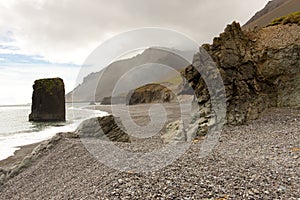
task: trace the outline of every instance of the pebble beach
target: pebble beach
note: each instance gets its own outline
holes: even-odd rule
[[[192,142],[189,149],[178,159],[166,167],[153,171],[142,173],[136,173],[129,171],[121,171],[110,168],[100,162],[85,148],[80,139],[64,137],[57,142],[51,149],[44,151],[40,157],[31,165],[16,176],[8,180],[0,189],[0,199],[292,199],[299,200],[300,194],[300,110],[294,109],[270,109],[258,120],[252,121],[245,125],[232,127],[228,125],[224,127],[218,144],[208,156],[203,158],[198,157],[202,140]],[[129,151],[148,151],[162,146],[160,142],[148,142],[144,140],[137,143],[118,143],[117,145]],[[136,117],[141,112],[135,112]],[[143,116],[137,118],[142,120]]]

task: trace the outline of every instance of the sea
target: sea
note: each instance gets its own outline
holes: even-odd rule
[[[43,141],[48,139],[52,137],[57,133],[62,132],[68,132],[75,131],[79,124],[86,119],[99,116],[104,116],[108,113],[97,110],[91,109],[95,106],[89,106],[89,103],[66,103],[66,122],[28,122],[28,116],[31,111],[31,105],[22,105],[0,106],[0,160],[6,159],[10,156],[14,155],[14,152],[22,146],[31,144]]]

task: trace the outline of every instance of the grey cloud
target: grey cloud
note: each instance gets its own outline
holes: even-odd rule
[[[74,62],[81,63],[88,53],[105,39],[121,32],[143,27],[159,27],[171,29],[178,31],[196,40],[200,44],[204,42],[210,42],[213,37],[223,30],[226,24],[234,20],[240,21],[243,23],[247,20],[268,1],[266,0],[254,0],[250,1],[232,0],[75,0],[49,0],[37,0],[33,1],[17,0],[14,3],[6,8],[0,4],[1,11],[0,18],[0,30],[8,27],[12,29],[17,40],[20,44],[21,48],[30,52],[35,52],[49,59],[64,62]]]

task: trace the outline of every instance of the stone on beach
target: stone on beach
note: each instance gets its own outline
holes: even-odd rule
[[[82,138],[95,138],[105,140],[120,142],[130,142],[130,140],[129,136],[124,130],[121,123],[118,118],[117,118],[112,115],[107,115],[109,116],[99,117],[88,119],[82,122],[75,132],[77,134]]]

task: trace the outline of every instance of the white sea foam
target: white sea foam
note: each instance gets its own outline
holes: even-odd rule
[[[24,129],[9,133],[0,133],[0,160],[6,159],[8,157],[14,155],[14,152],[20,148],[20,146],[28,145],[46,140],[52,137],[57,133],[62,132],[70,132],[75,131],[79,124],[84,120],[93,117],[104,116],[108,114],[108,113],[97,110],[91,110],[80,108],[72,107],[67,108],[68,117],[66,125],[60,125],[54,124],[54,126],[48,125],[43,129],[39,131],[32,129],[32,131],[24,130]],[[0,110],[9,110],[28,109],[28,107],[16,107],[12,107],[8,108],[2,106]],[[23,115],[26,119],[21,120],[27,121],[27,115]]]

